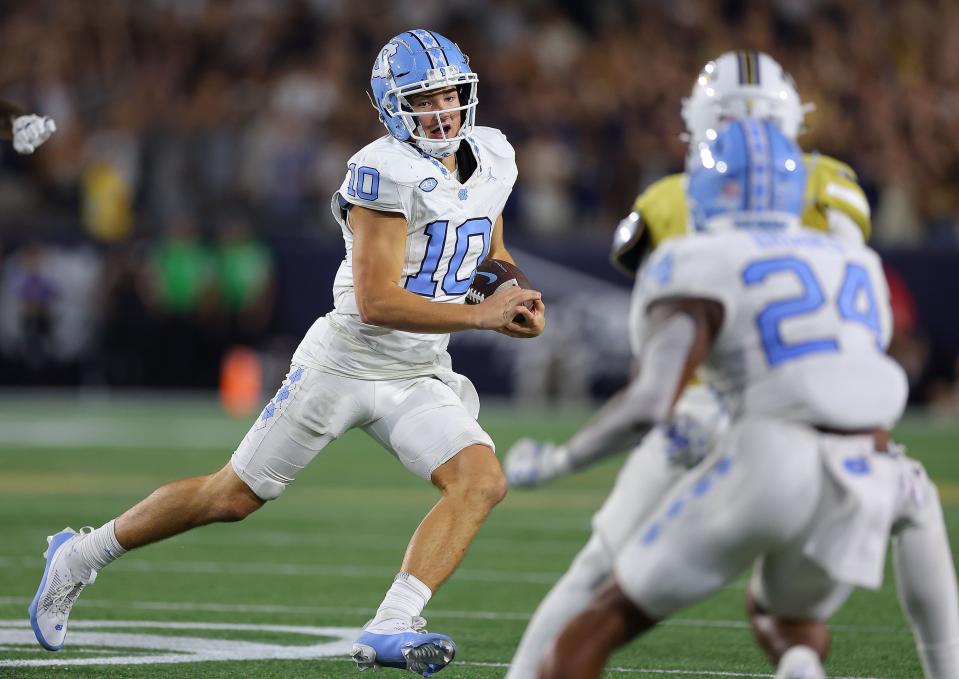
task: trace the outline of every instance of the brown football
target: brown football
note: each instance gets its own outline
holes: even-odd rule
[[[527,290],[531,287],[528,278],[516,265],[506,261],[487,258],[477,268],[466,295],[466,304],[480,304],[488,297],[500,291],[516,286]],[[533,301],[529,300],[525,304],[530,310],[534,306]],[[513,322],[520,322],[523,317],[517,316]]]

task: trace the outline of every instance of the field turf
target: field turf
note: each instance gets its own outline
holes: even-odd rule
[[[222,466],[249,423],[229,418],[207,401],[0,400],[0,677],[353,677],[355,670],[344,654],[356,630],[371,616],[399,565],[408,537],[437,496],[432,487],[411,475],[366,436],[353,432],[322,453],[286,494],[240,524],[211,526],[132,553],[103,571],[74,609],[66,648],[54,654],[34,645],[25,612],[42,572],[45,536],[66,526],[100,525],[168,480],[212,471]],[[588,536],[590,516],[609,488],[620,461],[614,461],[540,491],[513,491],[483,528],[461,568],[430,603],[425,613],[432,630],[449,633],[459,644],[458,660],[440,675],[446,679],[501,677],[531,612]],[[718,595],[676,618],[613,657],[608,677],[770,677],[771,669],[753,644],[743,611],[744,577]],[[906,679],[921,676],[910,633],[900,614],[890,572],[880,592],[857,592],[833,621],[834,647],[827,669],[831,677]],[[909,419],[897,432],[939,484],[955,553],[959,541],[959,428]],[[502,451],[522,434],[556,439],[567,435],[586,418],[586,411],[549,412],[488,406],[480,418]],[[404,676],[393,669],[375,676]]]

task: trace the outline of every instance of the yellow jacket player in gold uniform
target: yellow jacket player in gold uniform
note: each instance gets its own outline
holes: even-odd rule
[[[807,177],[804,209],[801,220],[805,226],[844,238],[861,238],[864,243],[869,239],[871,232],[870,209],[864,193],[852,168],[838,160],[818,153],[804,154]],[[628,275],[633,275],[639,263],[639,259],[667,239],[685,235],[690,227],[689,211],[686,198],[686,174],[680,173],[667,176],[653,183],[635,199],[630,216],[622,222],[614,240],[611,261],[619,269]]]

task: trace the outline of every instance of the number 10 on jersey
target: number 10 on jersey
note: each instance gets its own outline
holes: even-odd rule
[[[439,220],[432,222],[425,227],[425,232],[428,238],[424,256],[417,272],[407,278],[405,288],[414,293],[428,297],[435,297],[439,294],[450,295],[458,295],[466,293],[477,265],[489,252],[492,223],[488,217],[468,219],[452,229],[455,245],[450,254],[444,256],[447,238],[450,231],[450,224],[448,220]],[[469,262],[468,270],[461,279],[459,273],[465,263],[470,250],[470,243],[472,238],[481,238],[482,246],[479,253],[473,255],[473,261]],[[436,273],[446,268],[441,281],[436,281]]]

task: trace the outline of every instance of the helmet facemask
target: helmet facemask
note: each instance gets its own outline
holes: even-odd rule
[[[477,93],[478,77],[474,72],[461,73],[455,64],[428,70],[426,80],[403,86],[391,87],[385,94],[380,103],[384,112],[399,123],[405,130],[407,139],[425,153],[436,158],[446,157],[456,152],[460,142],[472,132],[475,120],[475,112],[478,101]],[[420,113],[416,112],[410,100],[417,94],[425,94],[453,87],[459,98],[459,106]],[[458,125],[451,125],[449,118],[459,113]]]

